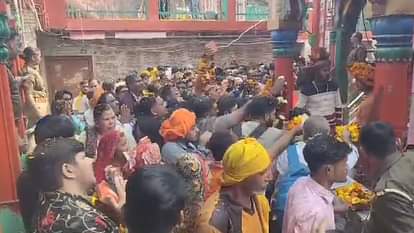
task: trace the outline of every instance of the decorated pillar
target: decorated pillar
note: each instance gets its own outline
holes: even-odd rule
[[[284,76],[287,82],[287,98],[288,102],[287,111],[288,113],[293,107],[293,97],[295,89],[295,82],[293,66],[293,61],[294,57],[298,55],[300,51],[297,41],[298,31],[293,29],[287,30],[276,30],[271,32],[272,40],[272,52],[274,60],[275,74],[277,76]]]
[[[406,135],[407,129],[410,103],[409,100],[411,89],[412,70],[413,44],[414,15],[385,15],[375,17],[371,19],[372,30],[374,38],[377,42],[375,77],[375,91],[381,93],[378,108],[378,119],[392,124],[399,137]]]
[[[374,90],[379,97],[376,111],[378,120],[384,121],[392,124],[398,136],[405,139],[408,127],[411,91],[412,70],[414,18],[414,5],[412,1],[402,0],[383,1],[381,0],[369,0],[367,4],[371,25],[371,29],[374,38],[377,42],[376,49],[375,86]],[[414,106],[411,102],[411,107]]]
[[[335,19],[333,23],[334,29],[330,36],[331,44],[334,48],[335,53],[333,55],[331,49],[331,57],[334,61],[335,65],[335,76],[337,80],[340,89],[341,97],[342,102],[345,103],[349,102],[348,95],[348,79],[346,67],[347,65],[347,57],[350,51],[351,47],[350,39],[353,33],[355,32],[357,23],[363,9],[366,3],[366,0],[335,0],[334,6],[335,10]]]
[[[4,233],[21,232],[23,231],[22,222],[18,214],[18,203],[16,189],[16,180],[20,172],[18,147],[16,137],[16,130],[14,126],[14,119],[7,71],[6,64],[8,61],[8,51],[6,42],[10,35],[10,30],[8,24],[7,10],[8,8],[5,0],[0,0],[0,146],[1,150],[0,157],[0,185],[1,189],[0,194],[0,225]]]
[[[321,0],[315,0],[311,3],[313,4],[312,17],[312,29],[311,27],[312,36],[311,34],[312,41],[311,46],[312,44],[312,54],[314,57],[318,53],[321,39],[320,33],[321,15]]]
[[[294,107],[293,98],[295,87],[295,82],[293,66],[293,59],[300,53],[300,48],[297,43],[298,32],[302,27],[305,11],[305,0],[270,0],[270,17],[268,21],[268,30],[271,31],[272,43],[272,52],[274,61],[275,73],[276,76],[284,76],[287,82],[288,87],[287,90],[287,95],[288,105],[286,109],[286,114]]]

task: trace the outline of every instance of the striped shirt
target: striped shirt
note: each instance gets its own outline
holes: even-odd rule
[[[305,109],[309,111],[311,115],[322,116],[326,117],[332,126],[335,124],[337,119],[341,117],[341,111],[343,106],[341,101],[339,89],[337,85],[334,81],[322,82],[315,82],[311,82],[305,83],[302,87],[299,97],[299,102],[297,107]]]

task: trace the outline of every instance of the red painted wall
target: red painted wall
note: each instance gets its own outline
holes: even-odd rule
[[[16,180],[20,172],[20,166],[18,149],[17,144],[16,128],[14,122],[8,78],[5,65],[1,64],[0,67],[0,146],[1,150],[0,157],[0,185],[1,189],[0,194],[0,204],[8,205],[17,203]]]
[[[407,106],[409,106],[409,86],[410,74],[412,63],[377,63],[375,71],[376,91],[382,88],[383,94],[380,100],[381,101],[378,105],[379,109],[379,120],[392,124],[398,136],[401,137],[407,130],[409,111]]]
[[[45,14],[43,15],[45,24],[44,27],[48,30],[53,29],[71,31],[119,31],[166,32],[200,32],[204,31],[225,32],[242,32],[257,22],[244,22],[236,21],[236,0],[228,0],[228,21],[171,21],[173,20],[163,21],[159,19],[158,0],[148,0],[148,20],[110,20],[88,19],[76,19],[66,18],[66,7],[65,0],[43,0]],[[265,21],[255,28],[255,30],[266,31],[267,29]]]

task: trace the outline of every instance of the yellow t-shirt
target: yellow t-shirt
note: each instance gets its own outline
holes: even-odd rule
[[[266,199],[263,195],[261,195],[257,197],[258,202],[259,206],[255,206],[255,210],[254,214],[251,214],[245,211],[242,212],[242,232],[245,233],[268,233],[269,231],[269,214],[270,208],[268,203]],[[261,227],[260,231],[259,227]]]
[[[243,211],[242,216],[242,229],[243,233],[269,233],[269,219],[270,207],[266,198],[264,195],[257,195],[257,205],[255,208],[255,215],[250,215]],[[222,233],[213,226],[209,224],[211,218],[217,204],[219,200],[219,191],[208,198],[204,204],[203,208],[201,208],[200,213],[196,221],[197,223],[197,233]]]

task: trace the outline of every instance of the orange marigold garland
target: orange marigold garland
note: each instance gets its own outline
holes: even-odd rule
[[[354,143],[359,141],[360,133],[360,125],[356,123],[352,123],[348,125],[346,125],[336,126],[335,130],[336,132],[336,136],[337,140],[342,141],[340,142],[345,142],[345,132],[348,131],[350,135],[351,141],[354,142]]]
[[[197,67],[196,74],[196,79],[195,83],[196,89],[200,91],[200,92],[205,91],[205,86],[206,88],[209,84],[213,84],[216,80],[214,63],[212,62],[213,58],[213,55],[204,54],[200,60]]]
[[[215,84],[216,80],[215,67],[216,69],[213,59],[214,61],[214,54],[218,51],[218,47],[216,43],[214,41],[210,41],[210,42],[206,44],[204,48],[204,52],[198,64],[196,72],[195,88],[197,92],[201,93],[206,91],[206,87],[210,84]]]
[[[302,126],[307,119],[308,119],[308,115],[306,114],[302,114],[304,115],[301,115],[293,117],[293,119],[289,121],[288,126],[288,130],[290,130],[294,128]]]
[[[348,69],[352,76],[357,80],[367,85],[372,86],[374,85],[374,77],[375,69],[372,65],[365,63],[353,63]]]
[[[265,84],[265,86],[261,94],[263,96],[271,96],[272,94],[272,89],[274,84],[273,79],[268,79]]]
[[[337,189],[336,191],[336,195],[342,200],[348,204],[352,205],[353,206],[363,206],[367,205],[372,201],[375,196],[375,194],[364,187],[362,184],[354,182],[354,183],[345,186]]]

